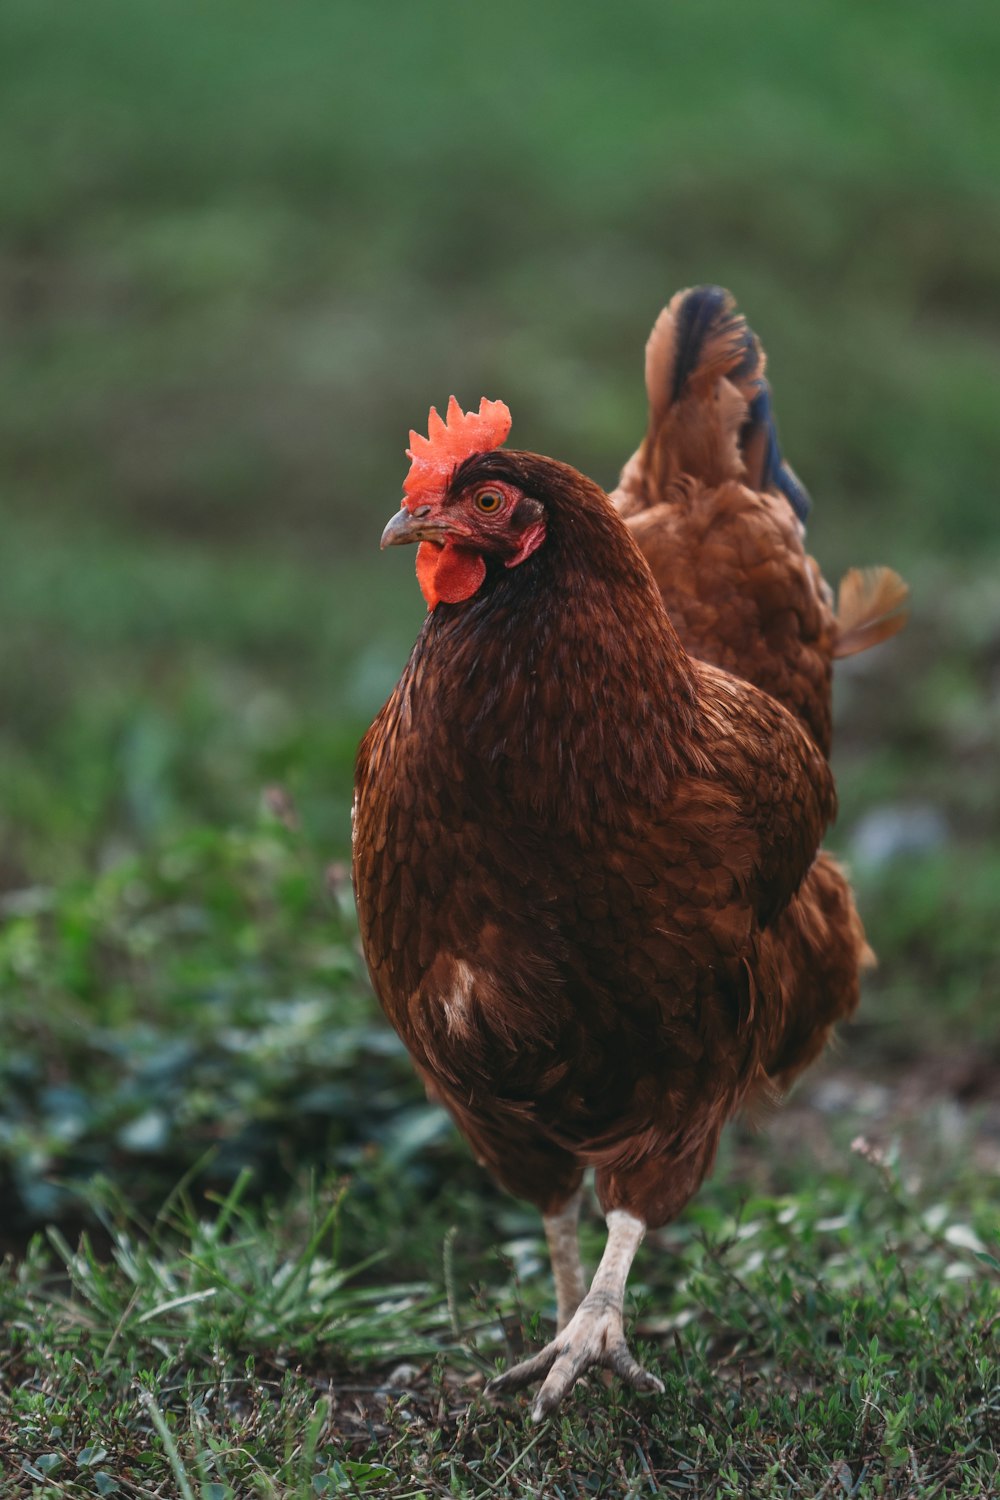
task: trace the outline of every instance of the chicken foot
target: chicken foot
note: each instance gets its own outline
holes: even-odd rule
[[[645,1232],[645,1222],[619,1208],[607,1214],[608,1242],[589,1291],[563,1329],[541,1352],[493,1378],[485,1389],[489,1396],[504,1395],[542,1378],[543,1382],[532,1408],[532,1421],[539,1422],[555,1409],[585,1370],[596,1366],[614,1372],[634,1389],[663,1393],[664,1385],[636,1362],[626,1343],[623,1326],[624,1291],[629,1270]]]

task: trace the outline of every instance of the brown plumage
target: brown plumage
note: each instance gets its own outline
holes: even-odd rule
[[[375,991],[423,1077],[499,1182],[543,1211],[556,1273],[561,1331],[552,1345],[492,1383],[499,1392],[545,1376],[534,1414],[550,1411],[589,1364],[604,1364],[642,1390],[660,1386],[629,1354],[621,1325],[625,1275],[646,1226],[660,1226],[683,1208],[712,1164],[722,1126],[738,1106],[786,1082],[819,1051],[833,1022],[854,1008],[866,944],[845,880],[832,859],[816,853],[836,803],[827,760],[830,669],[838,628],[786,494],[754,491],[739,477],[753,446],[777,445],[751,428],[747,337],[735,369],[715,312],[673,342],[651,340],[651,435],[627,467],[615,503],[580,473],[550,459],[508,450],[471,453],[409,495],[383,542],[421,541],[418,576],[432,606],[398,687],[366,736],[358,755],[354,869],[362,938]],[[608,1249],[587,1296],[573,1248],[580,1178],[590,1167],[609,1223]],[[871,589],[851,613],[851,640],[863,640]]]

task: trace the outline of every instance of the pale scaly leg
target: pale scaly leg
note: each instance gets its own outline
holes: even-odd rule
[[[532,1419],[538,1423],[558,1405],[586,1369],[596,1366],[613,1371],[635,1389],[663,1393],[664,1385],[636,1362],[625,1341],[623,1326],[624,1293],[628,1272],[645,1232],[645,1223],[626,1211],[617,1208],[607,1214],[608,1239],[605,1251],[589,1291],[564,1329],[538,1354],[495,1377],[486,1387],[487,1395],[502,1395],[545,1377],[532,1408]]]
[[[579,1250],[578,1229],[583,1190],[580,1186],[568,1202],[558,1213],[544,1216],[543,1223],[551,1261],[557,1301],[557,1330],[562,1331],[578,1308],[586,1292],[586,1284]]]

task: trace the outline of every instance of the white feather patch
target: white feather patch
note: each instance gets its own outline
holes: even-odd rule
[[[461,1033],[468,1030],[470,1014],[473,1001],[475,985],[475,971],[467,962],[459,958],[452,958],[451,965],[450,985],[441,996],[448,1030],[453,1034]]]

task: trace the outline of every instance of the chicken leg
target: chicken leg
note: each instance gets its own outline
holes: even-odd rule
[[[645,1223],[625,1210],[615,1209],[607,1214],[608,1238],[606,1249],[588,1292],[566,1325],[541,1352],[493,1378],[485,1388],[489,1396],[503,1395],[540,1379],[544,1380],[532,1407],[532,1420],[538,1422],[554,1410],[586,1369],[597,1366],[616,1373],[635,1389],[663,1393],[664,1385],[636,1362],[625,1340],[623,1326],[624,1293],[628,1272],[645,1232]]]
[[[566,1326],[584,1298],[586,1287],[585,1278],[579,1250],[578,1229],[583,1190],[581,1185],[559,1212],[543,1216],[543,1224],[551,1262],[557,1302],[557,1331],[561,1332]]]

